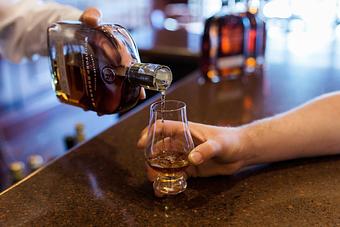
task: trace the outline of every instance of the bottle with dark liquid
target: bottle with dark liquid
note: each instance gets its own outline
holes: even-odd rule
[[[223,6],[220,12],[206,20],[202,41],[202,56],[201,69],[204,76],[209,80],[216,83],[222,79],[233,79],[241,77],[246,56],[246,47],[250,25],[248,18],[240,16],[239,14],[234,12],[235,1],[228,0],[230,1],[222,0]]]
[[[94,28],[89,27],[79,22],[59,22],[51,25],[48,29],[48,41],[49,55],[51,63],[52,83],[54,89],[57,97],[62,102],[83,108],[85,110],[91,110],[96,111],[99,115],[120,112],[124,112],[136,105],[139,99],[140,91],[141,86],[147,89],[161,91],[165,91],[170,85],[172,81],[172,74],[170,69],[166,66],[148,63],[141,63],[138,51],[132,37],[124,27],[118,25],[104,24]]]
[[[244,3],[246,6],[247,11],[239,13],[240,15],[248,18],[250,22],[250,31],[248,35],[248,42],[246,46],[247,50],[247,58],[245,62],[245,67],[247,72],[254,72],[257,67],[261,67],[264,62],[265,49],[266,35],[266,30],[265,23],[259,15],[259,10],[260,0],[248,0]]]
[[[13,184],[16,183],[24,178],[26,174],[25,171],[25,164],[23,162],[19,161],[15,161],[15,162],[10,163],[9,170],[10,170],[11,180]]]

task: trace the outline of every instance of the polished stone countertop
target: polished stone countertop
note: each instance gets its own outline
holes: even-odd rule
[[[180,195],[157,199],[153,194],[152,185],[147,181],[144,169],[144,160],[143,151],[137,150],[136,145],[139,134],[148,122],[148,105],[155,100],[157,96],[122,117],[118,123],[90,140],[76,147],[68,153],[4,192],[0,196],[0,226],[17,226],[21,225],[38,226],[214,226],[333,226],[340,224],[340,156],[295,160],[252,167],[232,176],[188,179],[188,189]],[[287,110],[325,92],[340,89],[340,76],[323,69],[313,68],[304,69],[272,64],[267,67],[262,74],[240,81],[225,81],[218,84],[203,83],[197,71],[173,85],[167,98],[181,100],[187,103],[188,120],[219,125],[238,125]]]

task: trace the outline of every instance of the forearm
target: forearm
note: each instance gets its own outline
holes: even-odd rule
[[[8,4],[2,8],[2,12],[6,11],[11,13],[5,13],[1,16],[0,29],[0,51],[3,56],[15,62],[19,62],[24,57],[30,57],[35,54],[40,54],[44,55],[47,53],[46,34],[48,25],[59,20],[78,20],[81,14],[81,11],[75,8],[55,3],[43,3],[40,1],[19,1],[12,4]]]
[[[316,99],[288,112],[269,118],[254,122],[241,128],[244,133],[244,148],[246,159],[246,164],[249,165],[261,163],[265,163],[302,157],[306,157],[324,155],[328,155],[340,153],[340,92],[336,92]]]

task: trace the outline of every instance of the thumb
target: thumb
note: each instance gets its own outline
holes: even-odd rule
[[[217,156],[221,149],[221,145],[215,141],[213,140],[207,140],[207,141],[199,145],[191,151],[188,157],[190,162],[194,165],[198,165],[203,163],[203,162],[207,161],[213,157]]]
[[[88,25],[88,26],[95,27],[99,25],[101,20],[102,14],[100,10],[94,7],[92,7],[85,9],[85,10],[82,15],[81,14],[80,21],[81,21]]]

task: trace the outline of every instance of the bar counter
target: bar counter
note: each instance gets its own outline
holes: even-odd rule
[[[147,125],[149,116],[149,105],[157,96],[123,116],[119,122],[92,139],[76,147],[68,153],[4,192],[0,196],[0,226],[32,225],[37,226],[213,226],[283,226],[334,226],[340,223],[340,156],[294,160],[251,167],[232,176],[188,179],[188,189],[180,195],[157,199],[153,194],[152,184],[146,180],[143,151],[137,150],[136,143],[141,130]],[[269,64],[260,75],[249,77],[241,81],[227,81],[216,84],[205,83],[201,80],[198,70],[173,85],[166,99],[177,99],[187,102],[188,120],[219,125],[238,125],[287,110],[323,93],[340,89],[340,77],[336,72],[319,68],[296,68],[278,64]]]

